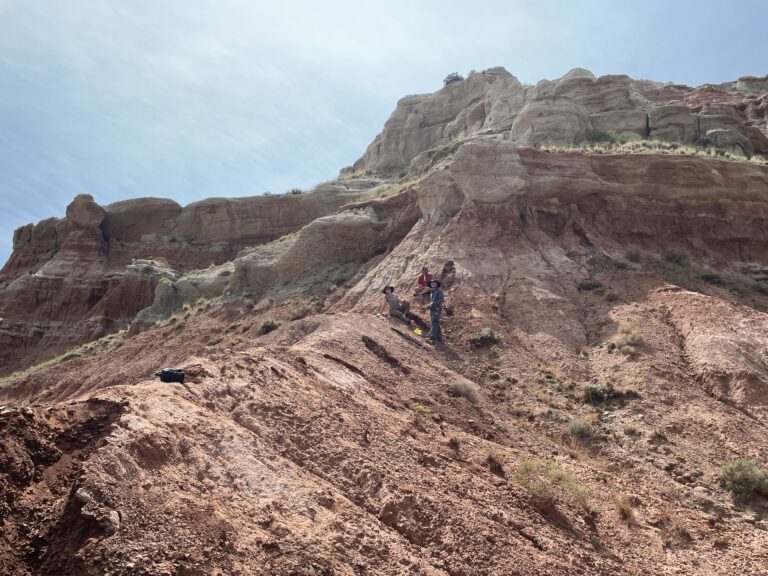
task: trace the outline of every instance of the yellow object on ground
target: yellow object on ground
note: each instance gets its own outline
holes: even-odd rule
[[[422,330],[419,328],[415,328],[414,331],[415,334],[420,335],[422,334]]]

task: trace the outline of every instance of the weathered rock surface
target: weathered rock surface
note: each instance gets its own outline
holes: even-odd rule
[[[170,200],[151,198],[117,202],[104,208],[95,203],[91,195],[80,195],[67,207],[67,216],[62,219],[50,219],[18,229],[14,235],[14,252],[0,274],[0,374],[52,357],[85,342],[126,327],[136,314],[154,301],[156,287],[161,279],[176,279],[180,272],[226,262],[244,248],[266,242],[287,234],[359,197],[378,182],[369,179],[319,185],[312,193],[232,199],[210,199],[183,207]],[[197,297],[206,297],[211,291],[201,290]]]
[[[746,136],[757,154],[768,154],[768,91],[763,90],[765,79],[755,79],[698,88],[640,80],[618,75],[596,78],[588,71],[576,68],[558,80],[543,80],[534,86],[524,85],[502,68],[495,68],[451,84],[431,95],[410,96],[401,100],[383,130],[355,164],[354,169],[394,174],[407,169],[412,160],[425,151],[450,143],[460,135],[465,138],[476,135],[495,134],[524,146],[551,144],[569,146],[583,141],[593,131],[615,131],[631,139],[642,138],[691,143],[705,137],[708,130],[729,129]]]

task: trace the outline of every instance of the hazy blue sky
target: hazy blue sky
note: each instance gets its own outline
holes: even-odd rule
[[[502,65],[526,83],[558,77],[574,67],[590,68],[597,75],[612,73],[695,84],[768,74],[768,4],[765,0],[727,1],[618,0],[504,1],[378,1],[140,0],[0,0],[0,263],[8,257],[14,227],[50,216],[61,216],[74,194],[91,192],[100,204],[137,196],[171,197],[183,204],[208,196],[241,196],[308,186],[335,176],[340,168],[353,162],[380,129],[400,96],[437,90],[446,73]]]

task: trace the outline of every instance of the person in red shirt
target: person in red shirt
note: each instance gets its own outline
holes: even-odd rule
[[[429,295],[431,292],[430,284],[433,279],[431,273],[430,275],[426,266],[421,269],[421,275],[418,276],[417,281],[417,287],[414,295]]]

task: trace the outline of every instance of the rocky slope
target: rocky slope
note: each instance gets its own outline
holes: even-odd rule
[[[355,168],[345,170],[322,203],[311,194],[263,199],[264,205],[307,202],[306,221],[277,209],[276,223],[241,221],[230,204],[217,215],[157,217],[152,232],[140,232],[108,214],[136,208],[99,207],[87,198],[77,198],[64,220],[27,229],[4,275],[5,335],[42,323],[49,339],[99,318],[119,317],[121,322],[78,341],[130,324],[130,331],[105,340],[72,359],[12,379],[0,391],[0,442],[7,457],[0,466],[0,574],[762,574],[768,564],[768,502],[734,503],[719,481],[723,464],[740,456],[766,461],[768,412],[768,237],[768,164],[698,155],[538,149],[534,144],[575,144],[588,133],[648,125],[636,135],[690,140],[716,115],[734,119],[729,129],[748,139],[757,155],[765,132],[765,79],[692,89],[574,71],[557,81],[526,87],[497,68],[448,86],[433,95],[405,98]],[[445,319],[446,345],[433,348],[405,325],[376,314],[385,282],[407,296],[422,264],[446,272],[447,296],[456,313]],[[190,376],[184,384],[160,384],[151,374],[163,365],[182,365]],[[1,348],[20,367],[41,350],[32,343]],[[107,269],[120,271],[98,299],[86,291]],[[482,330],[492,329],[496,339],[484,346],[470,343]],[[61,299],[50,278],[61,278],[70,296]],[[399,182],[370,178],[406,171]],[[273,319],[283,324],[265,335]]]

